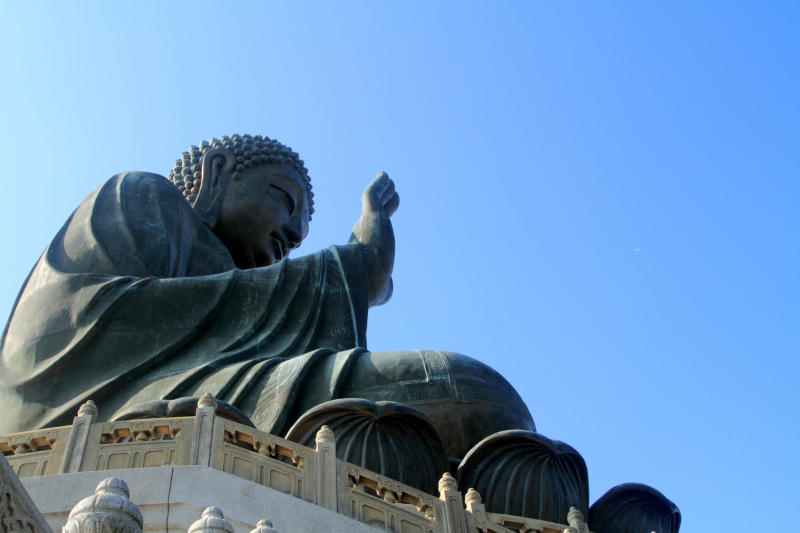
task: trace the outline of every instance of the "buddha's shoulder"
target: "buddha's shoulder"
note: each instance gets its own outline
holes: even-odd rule
[[[113,195],[120,199],[137,197],[151,201],[157,196],[161,201],[165,200],[173,202],[185,203],[188,208],[189,204],[182,192],[168,179],[161,175],[149,172],[130,171],[117,174],[113,176],[100,185],[95,191],[101,195]]]
[[[182,195],[175,185],[167,178],[159,174],[148,172],[130,171],[117,174],[106,181],[104,185],[112,184],[117,186],[130,187],[138,187],[164,189]]]

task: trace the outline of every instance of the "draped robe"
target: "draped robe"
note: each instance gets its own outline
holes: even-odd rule
[[[315,254],[245,271],[236,268],[226,247],[203,225],[179,190],[161,175],[133,172],[116,175],[86,197],[49,245],[24,284],[3,335],[0,374],[0,434],[70,423],[81,404],[91,399],[98,405],[101,421],[129,412],[144,402],[198,396],[207,391],[243,411],[261,429],[282,434],[300,382],[317,359],[328,357],[330,398],[334,398],[351,356],[366,348],[367,274],[359,246],[334,246]]]

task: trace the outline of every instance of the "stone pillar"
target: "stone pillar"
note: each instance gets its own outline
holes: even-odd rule
[[[333,431],[329,429],[327,425],[323,425],[316,435],[316,503],[317,505],[336,512],[338,499],[337,494],[337,462],[335,437]]]
[[[570,527],[574,529],[578,533],[589,533],[588,527],[584,521],[584,517],[580,511],[574,507],[571,507],[567,517]]]
[[[188,533],[235,533],[232,525],[224,517],[221,509],[217,507],[209,507],[203,511],[201,519],[193,523],[189,528]]]
[[[465,496],[466,510],[476,517],[484,519],[486,518],[485,506],[483,505],[481,496],[474,488],[470,488]]]
[[[214,432],[215,414],[217,406],[217,402],[213,395],[209,393],[205,393],[198,401],[195,419],[194,439],[192,444],[191,463],[193,465],[210,466],[213,458],[212,449],[214,442]]]
[[[93,401],[89,400],[80,407],[78,412],[78,416],[74,418],[73,423],[67,443],[60,471],[59,473],[74,473],[80,470],[81,464],[86,447],[91,426],[98,416],[98,410]]]
[[[480,495],[474,488],[470,488],[464,498],[466,506],[466,520],[468,531],[471,533],[480,533],[481,530],[479,530],[476,524],[476,519],[486,520],[486,515],[485,508]]]
[[[61,533],[142,533],[143,522],[141,513],[136,505],[129,500],[129,491],[125,482],[118,478],[108,478],[100,483],[97,487],[94,495],[83,499],[70,512],[67,523]]]
[[[440,480],[438,484],[438,488],[440,493],[440,498],[444,503],[446,524],[448,533],[468,533],[465,511],[461,493],[459,492],[456,480],[450,473],[445,473]],[[438,515],[435,519],[439,520]]]

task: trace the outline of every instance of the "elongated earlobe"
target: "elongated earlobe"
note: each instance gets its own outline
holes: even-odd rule
[[[213,229],[219,218],[223,201],[231,176],[236,164],[235,156],[228,150],[224,148],[219,148],[207,152],[203,157],[201,164],[201,182],[199,191],[193,206],[195,212],[200,219],[209,229]]]

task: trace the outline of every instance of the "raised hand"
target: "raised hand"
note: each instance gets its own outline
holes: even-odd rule
[[[393,182],[386,173],[381,171],[365,190],[362,196],[362,209],[361,216],[354,226],[350,240],[350,244],[363,246],[369,263],[369,307],[380,305],[388,301],[392,293],[392,283],[391,276],[394,262],[395,244],[392,225],[389,219],[398,208],[400,199]]]
[[[384,211],[388,217],[392,216],[399,206],[400,197],[395,189],[395,185],[386,172],[381,171],[377,173],[375,180],[368,185],[363,194],[362,199],[362,216],[366,213],[373,212]]]

